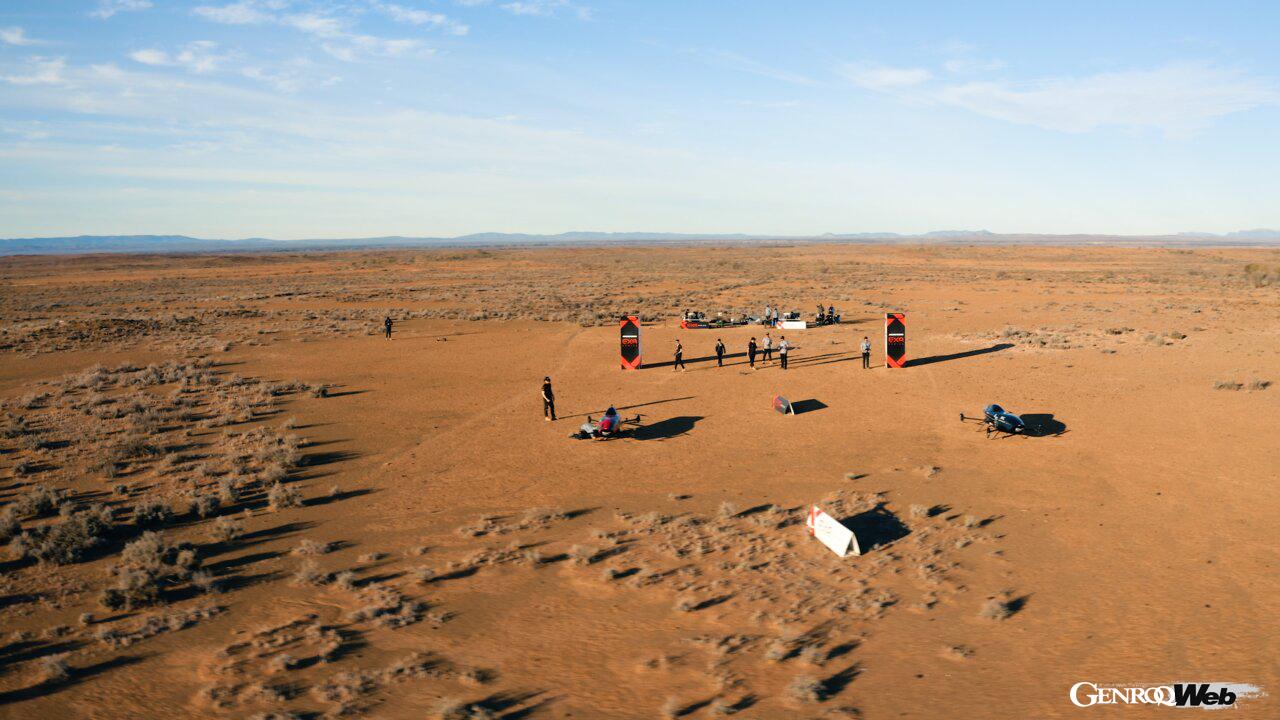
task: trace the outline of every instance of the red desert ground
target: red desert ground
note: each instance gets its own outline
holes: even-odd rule
[[[905,243],[498,249],[6,258],[0,261],[0,716],[11,718],[265,718],[363,716],[386,718],[960,718],[1168,718],[1172,708],[1116,702],[1123,690],[1197,683],[1233,687],[1231,717],[1280,717],[1277,532],[1280,405],[1280,252],[1274,249],[921,245]],[[836,307],[841,323],[801,329],[679,327],[684,309],[758,317],[766,305],[811,315],[817,303]],[[840,557],[810,535],[805,522],[814,504],[854,533],[862,553]],[[885,368],[885,313],[905,315],[907,367]],[[992,402],[1023,418],[1029,431],[1009,436],[968,420]],[[642,369],[620,368],[619,318],[639,318]],[[572,437],[611,405],[627,423],[607,441]],[[788,369],[745,352],[765,335],[790,343]],[[558,421],[543,420],[542,378],[552,378]],[[773,397],[787,397],[800,412],[775,413]],[[867,370],[859,352],[864,336],[873,346]],[[671,365],[678,340],[686,369]]]

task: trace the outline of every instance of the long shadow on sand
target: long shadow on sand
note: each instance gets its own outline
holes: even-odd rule
[[[115,668],[132,665],[141,661],[144,657],[138,656],[121,656],[106,661],[85,667],[75,668],[68,679],[60,681],[49,681],[40,683],[30,687],[4,692],[0,692],[0,706],[10,703],[32,699],[47,695],[69,686],[77,684]]]
[[[702,420],[703,416],[677,416],[646,425],[639,426],[631,432],[631,437],[637,440],[660,440],[673,438],[685,434],[692,430],[697,421]]]
[[[648,406],[693,399],[697,396],[684,396],[629,405],[615,407],[619,412]],[[598,416],[604,413],[603,409],[572,415],[559,415],[558,419],[563,420],[591,416]]]
[[[1014,347],[1012,343],[999,343],[988,347],[944,355],[938,355],[920,358],[908,359],[905,364],[905,367],[913,367],[954,360],[983,355],[1001,351]]]
[[[642,363],[641,370],[667,367],[671,367],[675,365],[675,360],[651,363]],[[710,355],[693,358],[683,358],[683,364],[694,364],[713,361],[717,359],[715,355]],[[740,352],[736,353],[726,353],[723,358],[726,360],[746,357],[747,352]]]
[[[1026,435],[1033,437],[1059,436],[1067,432],[1066,424],[1058,420],[1050,413],[1021,414],[1020,416],[1026,427]]]
[[[874,508],[841,520],[842,524],[854,532],[858,545],[863,553],[884,547],[910,534],[909,528],[881,503]]]
[[[794,414],[798,415],[827,408],[826,404],[816,399],[808,399],[804,400],[799,400],[791,403]]]

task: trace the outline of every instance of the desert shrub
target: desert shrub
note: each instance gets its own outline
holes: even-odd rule
[[[930,513],[930,509],[928,506],[919,504],[912,504],[910,507],[910,514],[914,517],[923,518],[928,517]]]
[[[825,696],[825,688],[821,680],[805,675],[801,675],[794,678],[788,687],[788,695],[793,699],[803,703],[814,703],[822,701]]]
[[[13,543],[19,555],[40,561],[58,564],[69,564],[80,561],[90,549],[105,543],[113,527],[112,514],[109,508],[99,505],[75,514],[58,524],[34,528],[22,534]]]
[[[7,439],[12,439],[21,437],[31,431],[25,420],[22,416],[6,413],[4,417],[0,422],[0,435]]]
[[[51,684],[63,682],[70,677],[70,669],[65,660],[66,653],[44,656],[39,661],[39,675],[42,683]]]
[[[1245,266],[1244,270],[1246,281],[1254,287],[1265,287],[1275,285],[1280,286],[1280,265],[1272,266],[1268,266],[1262,263],[1250,263]]]
[[[589,546],[579,545],[575,545],[570,548],[569,553],[575,564],[584,565],[588,565],[594,562],[597,552],[595,548]]]
[[[160,499],[155,497],[145,499],[134,507],[133,521],[135,525],[141,528],[157,528],[162,527],[173,520],[173,512],[169,505]]]
[[[239,501],[240,497],[240,490],[233,478],[225,477],[218,482],[218,496],[222,503],[231,505]]]
[[[225,543],[233,541],[241,536],[243,533],[241,526],[234,520],[225,516],[217,519],[212,526],[210,530],[210,536],[217,542]]]
[[[331,543],[323,543],[307,538],[300,541],[299,545],[292,550],[292,555],[311,556],[326,554],[331,550]]]
[[[328,583],[332,578],[331,574],[321,571],[317,563],[313,560],[308,559],[303,561],[293,576],[292,579],[293,584],[300,586],[320,586]]]
[[[195,496],[191,500],[191,512],[201,518],[205,518],[209,517],[217,512],[220,506],[220,502],[218,497],[212,494],[200,494]]]
[[[46,405],[51,396],[48,392],[40,392],[36,393],[31,393],[24,396],[18,401],[18,407],[25,409],[36,409]]]
[[[40,517],[54,514],[65,501],[65,495],[63,491],[56,489],[50,489],[43,485],[35,485],[16,501],[13,507],[17,515],[24,517]]]
[[[1250,391],[1259,391],[1267,389],[1271,385],[1270,381],[1258,379],[1254,379],[1249,383],[1248,387]]]
[[[1244,386],[1242,383],[1234,381],[1220,381],[1214,381],[1213,388],[1216,390],[1233,390],[1231,391],[1241,390]]]
[[[35,465],[31,462],[27,460],[18,460],[12,467],[12,473],[14,477],[24,477],[32,473],[35,469]]]
[[[303,503],[300,492],[295,488],[281,484],[273,485],[268,493],[268,506],[273,511],[278,511],[283,509],[301,507]]]
[[[188,547],[168,543],[159,533],[148,531],[125,547],[121,554],[119,562],[109,571],[115,582],[101,594],[100,603],[110,609],[129,609],[158,602],[165,588],[189,579],[199,566],[199,560],[194,550]]]
[[[262,484],[266,486],[274,486],[284,481],[288,476],[288,470],[284,465],[277,463],[272,463],[263,468],[260,477]]]
[[[997,598],[989,598],[983,605],[979,613],[980,617],[995,620],[1004,620],[1010,617],[1014,614],[1014,609],[1011,602]]]
[[[435,720],[486,720],[497,717],[493,712],[481,705],[468,703],[451,698],[443,698],[437,702],[432,711],[431,718]]]
[[[149,441],[143,435],[135,434],[127,437],[118,444],[115,449],[119,457],[125,459],[132,459],[156,456],[162,454],[162,449]]]
[[[0,511],[0,546],[6,543],[20,532],[21,526],[17,513],[13,507],[9,506]]]

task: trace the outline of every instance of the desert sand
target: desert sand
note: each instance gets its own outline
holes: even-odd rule
[[[1280,292],[1267,275],[1280,264],[1276,249],[800,245],[796,246],[549,248],[245,255],[32,257],[0,259],[0,540],[0,718],[322,717],[687,718],[952,718],[1165,717],[1177,710],[1152,706],[1073,707],[1072,684],[1251,683],[1268,694],[1239,701],[1232,717],[1280,716],[1279,563]],[[781,333],[796,345],[789,368],[746,366],[745,342],[765,329],[680,330],[681,309],[761,312],[766,302],[810,313],[819,301],[843,312],[841,325]],[[865,553],[840,559],[808,535],[803,520],[815,502],[858,531]],[[959,418],[994,402],[1035,422],[1037,437],[992,438]],[[571,432],[612,403],[640,423],[607,442],[571,439]],[[907,313],[909,368],[884,368],[883,315]],[[617,318],[640,315],[645,369],[619,369]],[[559,421],[544,422],[538,389],[545,374],[555,381]],[[806,403],[795,417],[771,411],[775,394]],[[863,335],[873,340],[872,369],[863,370],[856,352]],[[718,336],[730,349],[725,368],[707,359]],[[669,366],[676,338],[684,343],[687,372]],[[384,315],[397,319],[391,341],[380,334]]]

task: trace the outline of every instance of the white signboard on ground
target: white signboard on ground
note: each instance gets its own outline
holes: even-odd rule
[[[776,323],[776,328],[790,330],[802,330],[807,329],[807,322],[802,320],[781,320]]]
[[[806,522],[806,526],[812,535],[834,552],[841,557],[845,557],[851,552],[855,555],[860,555],[861,551],[853,532],[833,517],[824,512],[814,504],[810,509]]]

